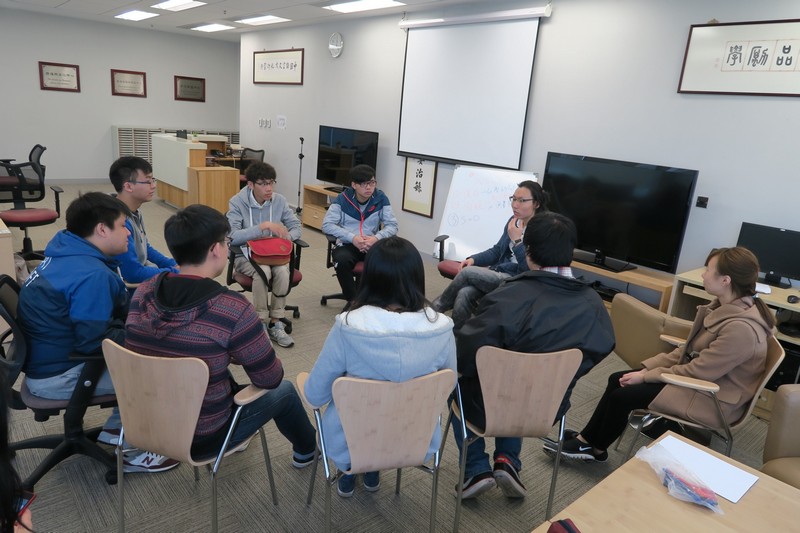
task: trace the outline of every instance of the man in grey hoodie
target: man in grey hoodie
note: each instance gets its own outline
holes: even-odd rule
[[[259,316],[264,323],[270,338],[281,347],[291,347],[294,343],[292,338],[285,330],[285,324],[281,321],[285,316],[285,304],[290,282],[290,265],[270,266],[258,266],[271,284],[272,295],[270,305],[267,303],[268,288],[264,280],[256,271],[256,267],[243,254],[241,248],[248,241],[273,236],[295,241],[301,237],[301,223],[290,208],[285,197],[274,191],[276,180],[276,171],[270,164],[255,161],[248,167],[245,174],[248,184],[230,199],[227,217],[231,227],[231,248],[235,255],[234,267],[236,271],[253,278],[253,302]]]

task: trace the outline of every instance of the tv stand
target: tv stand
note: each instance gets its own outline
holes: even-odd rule
[[[333,192],[337,194],[341,194],[345,189],[345,187],[341,186],[327,186],[323,188],[328,191]]]
[[[301,220],[304,225],[315,228],[321,231],[323,220],[329,205],[332,200],[337,197],[339,193],[331,190],[331,187],[325,187],[318,185],[303,185],[303,204],[301,214]]]
[[[659,302],[657,308],[666,313],[669,305],[674,283],[674,275],[666,273],[642,268],[617,272],[612,271],[591,262],[587,263],[580,261],[573,261],[570,267],[612,280],[656,292],[659,296]]]
[[[573,253],[573,259],[578,262],[593,265],[598,268],[617,273],[636,269],[638,267],[628,262],[608,257],[600,253],[594,253],[583,250],[575,249]]]

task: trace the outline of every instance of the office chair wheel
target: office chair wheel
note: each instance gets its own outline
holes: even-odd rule
[[[299,310],[294,310],[293,313],[293,318],[298,319],[300,318],[300,314]]]
[[[108,485],[113,485],[117,484],[118,481],[116,468],[112,468],[107,471],[105,475],[105,479]]]
[[[320,301],[320,305],[325,306],[327,305],[327,298],[323,296]]]
[[[292,323],[289,319],[285,318],[281,318],[280,321],[284,323],[285,327],[284,329],[287,334],[291,334],[293,327]]]

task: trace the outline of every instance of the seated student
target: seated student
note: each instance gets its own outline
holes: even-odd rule
[[[607,388],[588,423],[580,433],[572,431],[562,447],[562,456],[588,461],[604,461],[608,458],[607,448],[622,432],[632,410],[648,407],[666,413],[671,413],[713,426],[720,424],[713,398],[699,392],[661,382],[661,375],[673,374],[714,382],[720,387],[717,397],[726,420],[734,421],[741,417],[757,391],[765,367],[768,337],[774,333],[774,317],[764,302],[754,296],[760,266],[755,256],[744,247],[713,249],[706,260],[706,269],[702,276],[704,289],[715,298],[709,305],[700,306],[686,343],[669,353],[662,353],[642,361],[643,369],[613,373],[609,376]],[[552,451],[553,447],[549,445],[544,449]]]
[[[479,300],[486,294],[497,288],[503,281],[528,269],[525,258],[525,251],[522,243],[525,230],[530,220],[538,213],[547,211],[547,194],[538,183],[528,180],[520,183],[510,199],[513,215],[504,226],[500,239],[492,248],[466,258],[461,264],[461,270],[440,296],[433,301],[434,308],[441,312],[451,310],[455,329],[457,332],[472,315],[476,308]]]
[[[30,509],[26,508],[23,513],[19,514],[20,501],[23,495],[22,485],[18,475],[12,464],[12,453],[9,443],[8,388],[6,368],[0,365],[0,532],[7,532],[20,533],[26,531],[33,531],[32,526]]]
[[[118,263],[113,257],[124,252],[128,246],[129,231],[126,227],[127,208],[122,202],[105,193],[89,192],[80,196],[69,205],[66,212],[66,229],[57,233],[45,248],[45,258],[30,275],[21,288],[18,309],[19,322],[28,343],[28,357],[25,364],[26,382],[31,393],[42,398],[62,400],[71,398],[84,364],[69,359],[72,352],[88,354],[101,352],[102,339],[109,338],[119,343],[124,343],[124,322],[128,300],[126,288],[117,271]],[[124,454],[125,472],[161,472],[177,466],[177,462],[162,456],[135,449]],[[121,424],[116,407],[97,440],[112,445],[117,445]],[[98,395],[115,394],[107,369],[98,381],[94,393]]]
[[[547,211],[537,215],[530,220],[523,238],[527,264],[530,270],[509,279],[495,290],[482,298],[476,315],[468,320],[457,336],[458,371],[462,374],[459,380],[466,419],[481,427],[485,424],[484,404],[476,364],[476,351],[482,346],[487,345],[520,352],[534,353],[551,352],[574,348],[582,350],[583,360],[562,401],[557,418],[568,410],[571,391],[577,381],[610,353],[616,343],[610,318],[600,297],[586,284],[575,279],[569,266],[577,237],[575,225],[568,217]],[[513,498],[525,497],[526,489],[519,476],[522,438],[495,438],[494,469],[490,467],[484,439],[475,440],[467,449],[465,477],[463,484],[463,498],[474,498],[499,484],[505,496]],[[460,429],[454,420],[454,436],[459,449],[463,454],[463,443]]]
[[[147,238],[142,214],[139,210],[141,205],[152,200],[156,190],[156,181],[153,176],[152,165],[140,157],[126,156],[118,159],[110,167],[109,176],[119,198],[128,208],[130,213],[125,222],[126,227],[130,233],[127,250],[115,256],[120,264],[120,273],[126,282],[134,284],[139,283],[163,271],[177,272],[176,261],[163,255],[150,245]]]
[[[197,357],[209,364],[210,378],[192,446],[192,456],[205,457],[216,454],[223,442],[234,412],[233,397],[238,388],[228,369],[233,359],[240,364],[254,385],[271,391],[244,408],[230,443],[232,448],[246,439],[273,418],[278,429],[293,445],[293,467],[302,468],[312,463],[316,445],[314,429],[292,383],[283,379],[284,372],[254,307],[244,296],[228,289],[215,281],[227,266],[230,227],[225,216],[209,206],[191,205],[168,218],[164,229],[167,246],[180,265],[180,273],[162,273],[140,285],[133,297],[126,326],[126,346],[137,353],[165,357]]]
[[[333,200],[323,220],[322,229],[324,233],[337,238],[337,246],[333,252],[334,268],[345,299],[350,302],[355,295],[356,287],[353,276],[353,269],[358,262],[363,261],[366,253],[380,239],[398,234],[398,225],[387,196],[380,190],[376,188],[375,169],[364,164],[353,167],[350,171],[351,186]]]
[[[285,326],[281,319],[285,318],[285,304],[290,285],[290,268],[289,264],[269,267],[258,266],[272,285],[271,306],[267,304],[268,289],[262,278],[256,271],[255,266],[243,255],[240,247],[249,241],[271,236],[279,237],[293,241],[301,237],[302,226],[284,197],[273,190],[276,182],[276,171],[271,165],[261,162],[254,162],[248,166],[246,172],[247,186],[230,199],[227,217],[231,227],[231,248],[236,254],[234,268],[239,272],[252,278],[253,303],[260,318],[264,323],[272,340],[282,347],[291,347],[295,341],[285,330]]]
[[[395,235],[377,242],[366,255],[361,284],[349,310],[338,315],[305,385],[306,398],[315,406],[331,402],[324,413],[322,422],[330,457],[341,471],[350,469],[350,457],[340,420],[332,399],[332,386],[335,379],[345,376],[396,382],[401,382],[445,368],[455,369],[455,349],[451,319],[425,305],[424,290],[424,269],[420,254],[410,242]],[[337,491],[341,497],[351,497],[355,487],[355,475],[345,475],[339,479]],[[364,474],[364,487],[368,492],[379,489],[379,471]],[[428,452],[432,455],[439,447],[442,433],[437,429]]]

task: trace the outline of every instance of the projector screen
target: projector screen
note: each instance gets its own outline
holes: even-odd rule
[[[447,162],[477,164],[519,170],[538,29],[539,18],[408,29],[399,130],[398,155]]]

